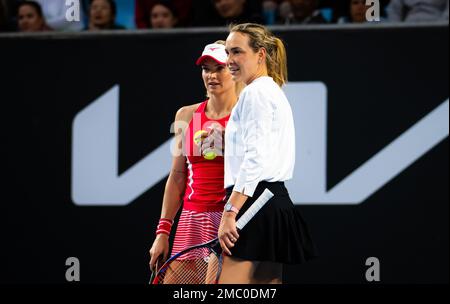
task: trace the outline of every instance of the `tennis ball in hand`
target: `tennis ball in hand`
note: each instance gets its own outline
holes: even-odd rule
[[[208,135],[208,132],[204,130],[200,130],[198,131],[197,131],[194,135],[193,139],[196,145],[199,145],[201,143],[202,139]]]
[[[203,157],[208,160],[212,160],[216,158],[217,155],[216,154],[214,151],[208,151],[204,153],[203,152]]]

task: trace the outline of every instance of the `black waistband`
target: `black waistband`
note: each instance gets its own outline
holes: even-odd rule
[[[253,197],[258,197],[267,187],[274,195],[279,196],[284,195],[288,195],[288,192],[285,186],[284,182],[278,181],[280,182],[273,182],[261,181],[256,188]],[[227,196],[229,196],[233,190],[234,185],[227,188],[226,189]]]

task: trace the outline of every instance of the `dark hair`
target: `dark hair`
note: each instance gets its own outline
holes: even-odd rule
[[[115,1],[113,0],[105,0],[109,3],[111,10],[113,16],[116,16],[117,12],[117,6]],[[91,0],[90,3],[92,6],[92,2],[95,0]]]
[[[161,5],[165,7],[169,10],[171,11],[172,15],[176,18],[178,18],[178,13],[176,8],[170,0],[157,0],[153,5],[150,10],[149,14],[151,14],[151,12],[156,5]]]
[[[27,5],[33,7],[38,15],[41,17],[43,17],[43,13],[41,5],[37,2],[33,1],[23,1],[19,3],[17,7],[17,11],[23,6]]]

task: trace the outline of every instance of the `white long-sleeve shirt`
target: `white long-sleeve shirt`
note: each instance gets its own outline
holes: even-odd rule
[[[291,107],[284,93],[271,77],[264,76],[256,79],[243,90],[237,104],[233,109],[225,131],[225,144],[224,167],[225,174],[224,183],[226,189],[234,184],[233,190],[251,197],[260,181],[276,182],[292,179],[295,161],[295,129]]]

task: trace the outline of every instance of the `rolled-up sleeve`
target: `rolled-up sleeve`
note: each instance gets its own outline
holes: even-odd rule
[[[274,110],[271,100],[264,96],[262,92],[255,90],[245,92],[241,98],[243,103],[242,108],[242,114],[239,127],[242,128],[242,134],[244,145],[244,157],[233,190],[246,195],[252,197],[258,184],[261,180],[261,177],[267,161],[267,155],[270,155],[270,135],[273,122]]]

